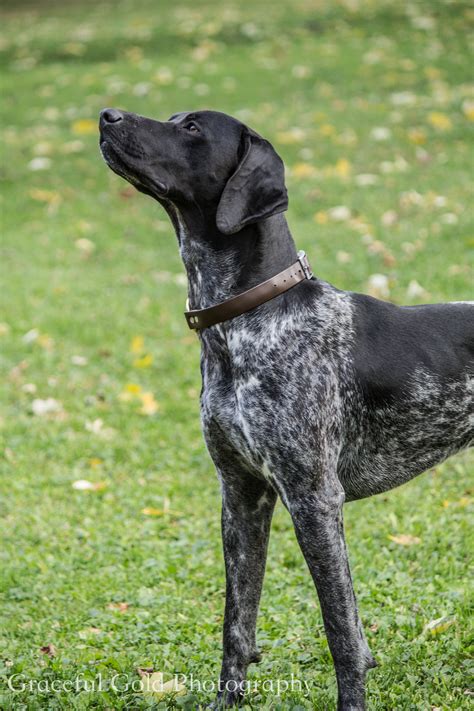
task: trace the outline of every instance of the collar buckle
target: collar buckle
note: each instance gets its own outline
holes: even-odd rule
[[[297,258],[305,275],[306,279],[310,279],[314,276],[306,254],[304,250],[300,250],[297,254]]]

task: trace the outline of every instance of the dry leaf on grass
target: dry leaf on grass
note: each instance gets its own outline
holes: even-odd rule
[[[143,336],[134,336],[132,339],[130,346],[130,352],[135,354],[139,354],[143,352],[144,346],[144,340]]]
[[[138,667],[137,669],[137,673],[141,676],[149,675],[153,673],[153,667]]]
[[[445,114],[441,112],[431,112],[428,116],[428,122],[436,129],[442,131],[449,131],[452,127],[452,122],[450,118]]]
[[[142,404],[142,406],[139,411],[141,414],[148,415],[154,415],[159,409],[159,403],[155,399],[151,392],[143,392],[140,397]]]
[[[146,515],[147,516],[161,516],[165,514],[166,512],[162,509],[160,509],[152,507],[146,507],[142,509],[142,514]]]
[[[129,607],[129,603],[125,602],[112,602],[107,605],[107,609],[116,611],[121,613],[125,613],[128,609]]]
[[[367,288],[368,294],[376,298],[383,299],[388,299],[390,296],[390,283],[389,279],[386,275],[377,273],[371,275],[368,280],[367,284]]]
[[[455,623],[456,619],[455,617],[442,616],[442,617],[432,620],[425,625],[423,629],[423,634],[428,633],[428,632],[432,635],[436,635],[442,633]]]
[[[37,416],[42,416],[47,415],[53,413],[57,413],[62,410],[62,406],[60,402],[52,398],[48,398],[44,399],[34,399],[31,405],[31,409],[33,414]]]
[[[99,491],[105,489],[108,483],[102,481],[100,482],[91,482],[82,478],[81,480],[77,480],[73,482],[72,486],[75,490],[82,491]]]
[[[134,360],[133,365],[136,368],[143,368],[141,369],[147,368],[151,366],[153,362],[153,356],[150,354],[146,354],[141,357]]]
[[[97,134],[98,130],[97,120],[87,119],[79,119],[72,124],[72,132],[78,135],[88,135]]]
[[[165,682],[162,672],[155,672],[151,674],[141,674],[142,682],[142,692],[146,694],[152,694],[156,697],[160,698],[169,695],[173,695],[177,696],[186,693],[186,689],[184,685],[179,683],[175,677],[170,680]]]
[[[165,498],[163,508],[161,509],[154,507],[146,507],[141,510],[142,514],[148,516],[153,516],[157,517],[167,515],[176,516],[180,516],[184,515],[177,511],[171,511],[169,507],[169,499]]]
[[[410,546],[421,543],[421,539],[419,537],[413,536],[409,534],[400,534],[396,535],[388,535],[389,539],[396,543],[400,545],[406,546]]]
[[[88,627],[78,632],[78,636],[82,639],[86,639],[92,636],[94,636],[102,634],[102,630],[100,628],[94,627]]]
[[[118,396],[121,401],[130,401],[134,399],[139,397],[142,391],[142,389],[140,385],[134,383],[130,383],[125,386],[123,391]]]
[[[52,658],[56,656],[57,652],[56,647],[52,644],[48,644],[40,648],[40,652]]]

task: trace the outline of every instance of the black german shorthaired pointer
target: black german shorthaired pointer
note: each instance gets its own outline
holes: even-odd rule
[[[296,534],[316,586],[337,677],[340,711],[364,710],[366,670],[375,665],[362,628],[353,591],[343,531],[342,503],[380,493],[403,483],[474,442],[474,305],[466,302],[400,307],[359,294],[341,291],[311,274],[304,252],[297,253],[283,213],[288,205],[283,163],[269,142],[234,118],[211,110],[177,114],[163,122],[108,108],[100,117],[100,147],[109,168],[163,205],[174,226],[188,278],[187,324],[198,332],[201,343],[202,396],[201,401],[202,425],[207,446],[218,472],[222,493],[222,533],[227,577],[222,666],[217,707],[235,705],[242,697],[247,666],[260,658],[254,637],[272,513],[278,495],[291,515]]]

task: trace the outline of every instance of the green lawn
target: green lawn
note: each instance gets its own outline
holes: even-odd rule
[[[96,122],[100,107],[117,106],[163,119],[180,109],[211,108],[233,113],[272,140],[286,162],[290,199],[289,220],[299,248],[306,249],[317,274],[341,288],[378,293],[398,303],[473,298],[473,251],[469,141],[474,112],[467,28],[474,15],[468,2],[361,0],[234,1],[124,0],[118,3],[19,3],[4,15],[0,57],[3,67],[3,147],[1,348],[6,387],[1,429],[5,458],[1,484],[0,709],[101,709],[192,708],[213,698],[209,691],[163,700],[140,692],[137,668],[190,675],[201,681],[215,682],[219,669],[224,580],[219,528],[219,489],[199,429],[199,346],[182,317],[186,287],[174,236],[163,210],[108,171],[98,152]],[[468,709],[468,616],[469,512],[473,457],[466,452],[395,492],[346,507],[346,526],[356,590],[371,647],[380,666],[368,676],[369,709]],[[335,679],[313,587],[282,505],[275,514],[258,634],[264,660],[249,673],[261,686],[249,696],[249,709],[334,709]],[[273,694],[263,689],[263,681],[292,678],[307,682],[309,691]],[[64,682],[109,680],[118,673],[118,689],[68,691]],[[66,688],[55,693],[51,681]]]

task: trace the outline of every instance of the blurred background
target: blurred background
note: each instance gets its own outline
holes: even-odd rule
[[[118,670],[134,680],[137,668],[190,672],[212,679],[217,672],[224,583],[219,538],[219,491],[199,431],[199,346],[182,318],[187,284],[171,227],[162,209],[109,171],[99,155],[97,122],[100,108],[114,106],[163,120],[177,111],[208,108],[233,114],[269,139],[285,161],[290,200],[288,218],[298,248],[306,249],[316,274],[341,288],[358,290],[402,304],[473,298],[472,147],[474,99],[469,28],[474,18],[472,4],[459,0],[408,1],[366,0],[225,1],[17,2],[4,5],[0,46],[2,73],[2,288],[0,334],[6,405],[1,421],[5,460],[0,509],[5,545],[0,555],[5,635],[0,640],[1,676],[20,671],[36,679],[70,679]],[[357,590],[374,651],[384,670],[371,673],[372,708],[430,708],[463,708],[468,701],[462,652],[468,613],[463,580],[467,570],[470,457],[462,455],[396,493],[348,506],[347,526]],[[298,674],[311,682],[311,695],[288,695],[282,708],[333,708],[335,684],[316,599],[285,514],[277,511],[259,640],[267,655],[253,676]],[[111,693],[74,696],[75,708],[140,708],[155,703],[139,694]],[[71,695],[25,691],[19,696],[6,690],[0,700],[5,709],[23,703],[39,708],[73,708]],[[274,702],[261,693],[253,701],[263,709]]]

